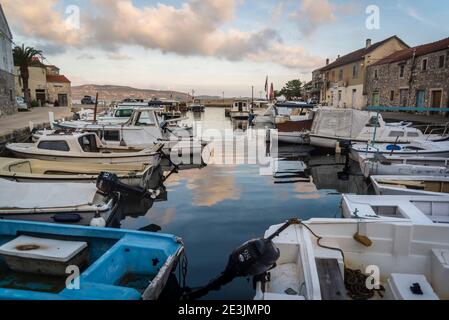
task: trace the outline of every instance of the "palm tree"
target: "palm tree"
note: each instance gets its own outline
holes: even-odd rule
[[[13,49],[13,53],[14,65],[20,67],[20,76],[22,80],[24,92],[24,99],[26,104],[30,107],[31,99],[29,89],[29,72],[28,67],[34,66],[41,65],[41,62],[35,57],[40,57],[42,60],[43,56],[42,51],[36,49],[32,47],[25,47],[22,43],[22,46],[17,46]]]

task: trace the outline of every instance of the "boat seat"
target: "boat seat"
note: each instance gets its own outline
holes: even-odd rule
[[[387,295],[390,300],[439,300],[432,287],[429,283],[424,275],[418,274],[404,274],[392,273],[387,281],[388,290]],[[411,288],[414,284],[418,284],[420,289],[422,290],[422,294],[417,294],[412,292]]]
[[[338,263],[341,275],[344,277],[344,263],[342,255],[339,251],[320,247],[315,241],[313,245],[314,245],[315,259],[334,259],[338,261]],[[340,249],[340,247],[338,243],[324,239],[321,242],[321,244],[332,248],[336,248]]]

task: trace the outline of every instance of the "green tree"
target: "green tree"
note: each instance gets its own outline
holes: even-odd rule
[[[279,96],[283,95],[285,96],[287,100],[296,99],[301,97],[302,87],[302,83],[299,79],[295,79],[295,80],[288,81],[284,87],[278,92],[276,92]]]
[[[31,99],[29,89],[29,67],[40,65],[41,63],[40,61],[35,59],[35,57],[43,58],[42,50],[38,50],[32,47],[25,47],[22,43],[22,46],[17,46],[13,49],[13,53],[14,65],[20,67],[20,78],[21,76],[24,92],[24,98],[25,102],[29,107],[31,104]]]

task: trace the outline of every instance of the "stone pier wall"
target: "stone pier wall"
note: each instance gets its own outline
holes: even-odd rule
[[[17,112],[17,108],[15,104],[15,92],[14,75],[10,73],[0,69],[0,117],[5,115],[9,115]]]

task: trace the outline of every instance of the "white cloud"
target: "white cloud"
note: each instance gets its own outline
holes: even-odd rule
[[[298,21],[299,25],[301,29],[304,34],[310,34],[314,33],[316,29],[320,26],[324,24],[330,23],[336,20],[334,13],[334,9],[328,0],[302,0],[298,11],[291,14],[291,18]]]

